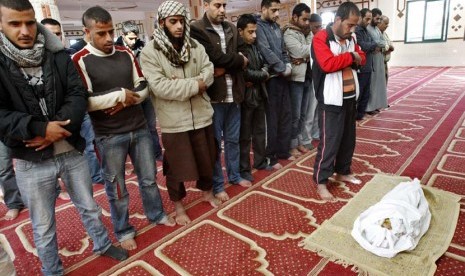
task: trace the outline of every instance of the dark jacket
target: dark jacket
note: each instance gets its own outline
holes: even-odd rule
[[[226,43],[226,53],[223,53],[221,46],[221,41],[220,37],[214,29],[206,14],[204,14],[203,18],[192,23],[191,26],[191,37],[195,39],[202,44],[205,48],[210,60],[216,68],[225,68],[227,74],[231,75],[232,81],[232,86],[233,98],[235,103],[241,103],[244,98],[244,94],[245,84],[243,74],[243,69],[244,61],[243,56],[238,53],[238,46],[243,43],[238,34],[236,27],[231,22],[223,22],[222,25],[224,30]],[[227,90],[226,77],[223,75],[214,78],[214,83],[208,88],[207,93],[213,102],[221,102],[226,98]]]
[[[264,63],[263,59],[260,54],[255,44],[248,45],[246,44],[241,48],[241,52],[248,58],[249,62],[244,75],[245,81],[254,84],[251,86],[247,86],[245,92],[245,99],[243,105],[253,108],[253,107],[257,107],[260,101],[265,101],[268,97],[265,84],[264,83],[269,76],[267,67]]]
[[[77,40],[74,44],[70,45],[70,48],[75,50],[75,52],[78,52],[79,51],[87,45],[87,43],[84,39],[81,39]]]
[[[361,49],[365,52],[366,56],[366,64],[360,68],[360,73],[370,73],[372,72],[373,62],[373,54],[377,46],[377,43],[373,40],[371,36],[368,32],[366,28],[359,26],[357,26],[355,31],[357,39],[357,44],[359,44]]]
[[[137,39],[134,45],[134,48],[130,48],[133,54],[136,58],[139,63],[139,57],[142,50],[145,45],[145,42],[139,39]],[[122,36],[121,36],[116,40],[115,45],[129,48],[124,42],[124,40]]]
[[[272,22],[265,21],[258,17],[257,20],[257,32],[256,30],[257,39],[256,39],[258,48],[261,54],[265,61],[268,65],[270,69],[270,74],[278,74],[284,72],[286,69],[286,64],[291,62],[290,61],[288,54],[285,48],[283,36],[279,24]]]
[[[12,158],[16,158],[35,162],[44,160],[53,157],[53,144],[38,152],[33,148],[26,148],[23,140],[31,139],[37,136],[45,137],[47,121],[60,121],[70,119],[70,124],[64,127],[73,134],[65,139],[79,151],[83,151],[85,147],[85,141],[80,135],[81,124],[87,108],[87,94],[80,78],[68,54],[63,50],[53,53],[46,49],[42,67],[44,79],[44,88],[43,93],[49,115],[46,117],[42,114],[37,97],[33,89],[26,81],[17,65],[0,52],[0,119],[0,138],[11,150]]]

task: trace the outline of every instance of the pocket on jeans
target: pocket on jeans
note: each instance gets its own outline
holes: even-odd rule
[[[33,167],[34,163],[30,161],[22,160],[16,160],[15,169],[19,171],[23,171],[24,172],[29,170]]]
[[[114,135],[98,135],[98,136],[96,135],[94,139],[95,143],[98,143],[105,144],[105,142],[109,140]]]

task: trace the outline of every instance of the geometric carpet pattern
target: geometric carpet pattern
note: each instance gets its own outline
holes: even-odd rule
[[[127,162],[127,180],[130,197],[130,221],[136,228],[138,249],[130,252],[130,258],[122,263],[92,255],[92,242],[84,230],[74,206],[69,202],[58,200],[56,210],[59,247],[66,273],[70,275],[292,275],[356,275],[351,269],[332,262],[300,247],[299,243],[342,208],[376,174],[392,174],[419,178],[422,184],[455,193],[465,197],[465,67],[396,67],[390,69],[388,92],[390,108],[358,123],[356,148],[352,166],[353,173],[363,181],[362,185],[345,184],[332,179],[328,187],[338,200],[332,204],[319,200],[312,178],[315,149],[293,162],[283,162],[284,168],[275,172],[258,171],[254,173],[255,181],[253,186],[249,188],[228,185],[226,189],[231,199],[215,210],[200,200],[201,194],[192,183],[188,183],[188,194],[184,202],[188,208],[187,212],[193,221],[190,225],[172,228],[148,223],[143,213],[138,193],[137,180],[132,171],[132,164]],[[32,238],[32,230],[27,210],[11,223],[0,219],[0,241],[14,259],[18,275],[40,275],[40,265]],[[465,270],[465,200],[461,200],[461,210],[455,234],[447,251],[437,262],[436,275],[458,275]],[[109,214],[109,206],[102,186],[95,186],[94,196],[104,212],[102,218],[114,241]],[[157,174],[160,191],[166,211],[172,213],[174,208],[168,197],[162,173]],[[0,218],[6,213],[6,207],[0,205]]]

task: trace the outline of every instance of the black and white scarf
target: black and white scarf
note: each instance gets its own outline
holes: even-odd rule
[[[174,48],[172,43],[166,34],[164,28],[159,24],[157,29],[154,32],[154,38],[161,49],[163,53],[173,65],[178,66],[182,65],[188,62],[190,57],[190,50],[191,46],[190,39],[190,15],[184,5],[178,2],[172,1],[165,1],[159,6],[157,14],[158,20],[162,20],[170,16],[179,15],[183,16],[185,18],[184,23],[184,36],[183,45],[180,51],[178,51]]]
[[[12,60],[21,68],[37,67],[41,65],[44,56],[45,44],[45,38],[43,34],[39,33],[33,48],[29,49],[19,49],[5,36],[3,32],[0,32],[0,50],[4,55]]]

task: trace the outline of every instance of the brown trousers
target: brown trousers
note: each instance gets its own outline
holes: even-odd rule
[[[180,133],[162,133],[162,137],[163,145],[165,149],[163,161],[163,172],[166,177],[166,183],[170,199],[173,201],[179,201],[186,196],[186,190],[183,182],[188,181],[197,181],[196,187],[204,192],[212,189],[213,179],[213,171],[217,154],[217,149],[215,142],[212,125],[204,128]]]

